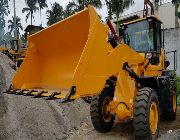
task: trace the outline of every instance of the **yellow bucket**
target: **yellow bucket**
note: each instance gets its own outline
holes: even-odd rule
[[[106,59],[104,58],[108,51],[112,50],[112,47],[107,43],[108,29],[100,20],[99,17],[92,6],[89,6],[87,9],[80,12],[41,31],[33,35],[28,38],[28,48],[25,59],[15,75],[12,82],[13,89],[35,89],[58,90],[64,90],[71,89],[72,85],[76,87],[77,95],[78,97],[83,96],[94,93],[95,94],[102,89],[105,83],[105,79],[107,78],[106,71],[103,67],[108,67]]]

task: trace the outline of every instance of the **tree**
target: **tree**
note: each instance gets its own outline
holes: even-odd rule
[[[49,6],[47,6],[47,1],[45,0],[37,0],[39,6],[40,18],[41,20],[41,10]]]
[[[27,21],[27,20],[29,17],[30,15],[31,20],[31,24],[32,26],[32,21],[34,18],[34,13],[38,10],[40,9],[35,5],[37,4],[37,0],[25,0],[25,2],[27,6],[28,7],[26,7],[22,9],[22,13],[23,13],[27,12],[26,19],[26,23]]]
[[[21,20],[17,15],[16,20],[16,24],[17,32],[18,36],[20,32],[18,31],[23,30],[23,28],[21,24]],[[10,29],[10,33],[12,33],[12,31],[13,31],[15,27],[14,26],[14,17],[12,17],[12,20],[8,20],[9,25],[8,26],[9,31]]]
[[[51,4],[51,10],[47,10],[46,14],[47,12],[47,17],[48,21],[47,24],[49,26],[63,19],[64,19],[64,11],[62,6],[55,2],[52,6]]]
[[[66,13],[66,16],[69,16],[75,13],[76,12],[80,11],[86,8],[87,7],[89,6],[87,5],[93,5],[94,7],[99,9],[103,7],[102,6],[101,0],[75,0],[70,2],[69,2],[66,7],[66,11],[65,9]]]
[[[70,2],[66,5],[66,8],[64,12],[64,16],[67,17],[71,16],[72,15],[77,11],[78,11],[77,7],[74,1]]]
[[[69,3],[66,7],[66,9],[64,11],[64,18],[66,18],[72,15],[73,15],[75,10],[73,9],[72,8],[70,4]]]
[[[8,0],[0,0],[0,44],[2,41],[2,36],[4,35],[5,21],[5,16],[7,16],[9,12],[8,7],[9,9],[8,4]]]
[[[3,38],[3,43],[7,44],[5,45],[9,44],[9,43],[13,38],[10,32],[8,32],[4,34],[2,40]]]
[[[178,10],[180,4],[180,0],[172,0],[173,5],[174,3],[175,9],[175,27],[178,28],[179,26],[178,17],[179,19],[178,14],[179,13]]]
[[[116,26],[118,30],[118,23],[120,19],[121,14],[125,11],[124,10],[129,8],[129,5],[130,7],[133,3],[134,5],[134,0],[111,0],[112,6],[112,12],[115,16],[117,21],[117,25]]]
[[[27,39],[27,34],[25,33],[24,35],[23,33],[20,39],[21,44],[25,47],[26,47]]]
[[[163,1],[164,0],[153,0],[154,5],[155,9],[155,13],[156,15],[159,9],[159,5],[161,5]]]
[[[108,19],[110,19],[111,20],[113,15],[112,10],[112,0],[105,0],[108,12]]]
[[[176,76],[176,82],[177,92],[176,90],[177,94],[177,104],[180,105],[180,77],[178,76]]]

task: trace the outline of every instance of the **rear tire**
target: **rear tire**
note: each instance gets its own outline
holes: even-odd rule
[[[108,101],[109,102],[113,99],[114,93],[113,95],[113,90],[109,87],[105,88],[104,88],[100,95],[93,97],[91,101],[90,112],[92,123],[95,129],[100,132],[102,133],[109,132],[113,126],[115,118],[115,116],[111,114],[109,113],[111,112],[105,112],[104,109],[105,111],[104,107],[107,107],[104,105],[108,105]]]
[[[175,89],[171,94],[170,92],[169,103],[170,104],[168,109],[167,110],[163,110],[163,118],[164,118],[169,121],[174,121],[176,118],[177,102],[177,95]]]
[[[160,117],[159,106],[158,97],[155,90],[148,87],[146,87],[141,89],[140,89],[138,93],[137,94],[134,106],[134,112],[133,123],[135,135],[135,139],[138,140],[152,140],[157,139],[159,131],[159,125]]]

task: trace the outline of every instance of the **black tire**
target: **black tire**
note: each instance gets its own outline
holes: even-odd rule
[[[104,102],[106,98],[108,98],[112,100],[114,95],[113,91],[112,89],[108,87],[109,88],[104,88],[102,92],[97,96],[93,97],[91,101],[90,111],[91,119],[93,125],[96,130],[102,133],[109,132],[113,126],[115,118],[115,117],[116,116],[112,115],[109,121],[108,122],[104,120],[104,117],[102,112],[103,108],[103,102]]]
[[[163,118],[169,121],[174,121],[176,118],[177,103],[177,94],[175,89],[174,91],[170,93],[168,100],[169,101],[165,104],[169,104],[166,110],[163,110]],[[175,104],[176,104],[176,109],[173,109],[173,104]],[[175,96],[176,100],[176,102],[174,103],[173,96]]]
[[[152,140],[157,139],[159,131],[160,114],[159,109],[159,103],[157,94],[155,90],[151,88],[147,87],[140,89],[138,93],[137,94],[134,106],[133,127],[134,125],[135,139],[138,140]],[[151,105],[154,103],[157,108],[157,121],[156,125],[157,127],[154,132],[151,131],[149,117],[150,119],[150,111]]]

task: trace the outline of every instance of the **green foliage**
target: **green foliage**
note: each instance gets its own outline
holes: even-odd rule
[[[112,10],[112,14],[115,15],[117,22],[117,29],[118,27],[118,23],[120,19],[121,14],[125,11],[124,10],[129,8],[129,5],[130,7],[133,3],[134,5],[134,0],[111,0],[112,7],[111,5]]]
[[[172,2],[175,6],[175,16],[178,16],[178,9],[180,4],[180,0],[172,0]]]
[[[27,20],[30,16],[31,20],[31,24],[32,26],[32,21],[34,18],[34,14],[38,9],[40,13],[40,19],[41,17],[41,10],[48,7],[47,2],[47,0],[25,0],[25,4],[26,2],[27,7],[23,8],[22,11],[23,13],[27,12],[26,19],[26,23],[27,21]]]
[[[7,48],[10,49],[11,47],[10,42],[13,38],[10,32],[8,32],[2,35],[2,41],[1,45],[2,45]]]
[[[106,6],[107,6],[108,14],[108,19],[112,19],[113,14],[112,13],[112,0],[105,0]]]
[[[117,26],[117,30],[119,26],[118,27],[118,22],[120,19],[121,14],[126,10],[124,9],[128,9],[130,5],[131,6],[133,3],[134,5],[134,0],[105,0],[106,5],[108,10],[108,18],[111,19],[112,19],[113,14],[114,15],[116,19],[117,23],[116,28]]]
[[[21,20],[17,15],[16,18],[16,24],[18,35],[21,33],[18,31],[23,30],[23,28],[21,24]],[[10,31],[11,34],[14,29],[14,18],[13,16],[11,20],[8,20],[9,26],[8,24],[8,28]]]
[[[177,105],[180,106],[180,96],[178,96],[177,99]]]
[[[39,4],[40,13],[41,15],[41,10],[48,7],[47,2],[46,0],[37,0],[38,6]]]
[[[23,34],[20,39],[20,43],[23,45],[26,45],[27,41],[27,39],[26,34]]]
[[[8,44],[13,38],[10,32],[7,32],[7,33],[3,35],[3,39],[4,43]]]
[[[178,105],[180,105],[180,77],[178,76],[176,77],[177,91],[177,97],[178,101],[177,99],[178,103],[177,101]]]
[[[180,3],[180,0],[172,0],[172,3],[175,4],[176,2]]]
[[[175,7],[175,27],[179,27],[178,16],[179,11],[178,8],[179,10],[180,0],[172,0],[172,2]]]
[[[0,45],[2,43],[3,39],[2,39],[4,34],[5,22],[5,16],[7,16],[9,12],[8,7],[9,9],[8,4],[8,0],[0,0]]]
[[[66,9],[64,15],[65,13],[65,17],[67,17],[75,13],[76,12],[80,11],[86,8],[87,7],[89,6],[87,5],[93,5],[94,7],[99,9],[103,7],[102,6],[101,0],[73,0],[75,1],[71,1],[67,4]]]
[[[52,7],[51,10],[47,10],[47,18],[48,20],[47,25],[49,26],[63,19],[64,19],[64,11],[62,6],[55,2],[53,5],[50,6]]]
[[[72,1],[71,1],[67,4],[65,9],[63,9],[63,7],[57,3],[55,1],[55,3],[51,5],[51,10],[47,10],[47,18],[48,20],[47,25],[49,26],[61,20],[70,16],[76,12],[77,12],[84,9],[85,8],[89,6],[87,5],[92,5],[96,8],[101,8],[102,6],[101,0],[74,0]]]
[[[5,16],[7,16],[9,12],[8,9],[8,0],[0,0],[0,29],[5,27],[5,18],[4,20]]]

